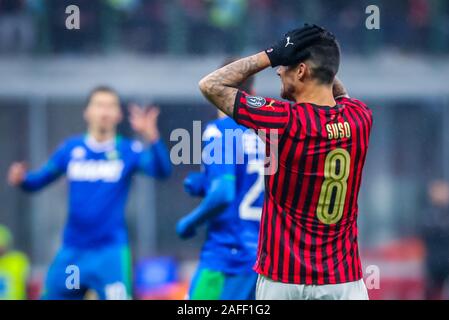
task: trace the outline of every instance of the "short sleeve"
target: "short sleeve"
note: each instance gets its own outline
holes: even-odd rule
[[[288,125],[291,113],[290,108],[290,103],[276,100],[271,98],[267,98],[256,96],[251,96],[242,91],[238,91],[237,94],[234,106],[234,119],[237,123],[249,128],[257,130],[261,129],[264,130],[269,130],[274,129],[278,130],[278,134],[282,135]]]

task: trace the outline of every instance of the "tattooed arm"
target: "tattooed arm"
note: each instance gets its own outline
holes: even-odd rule
[[[202,79],[199,83],[200,89],[204,96],[219,109],[229,116],[233,116],[234,103],[238,89],[235,88],[245,81],[249,77],[256,73],[261,71],[270,66],[270,62],[265,52],[262,52],[255,55],[239,60],[211,73]]]
[[[333,95],[335,99],[345,97],[349,97],[349,95],[346,89],[343,84],[338,77],[335,77],[334,83],[333,86]]]

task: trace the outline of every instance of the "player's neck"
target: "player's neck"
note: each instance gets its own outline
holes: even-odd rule
[[[320,85],[310,85],[304,89],[294,97],[297,103],[310,103],[323,106],[335,107],[336,103],[333,95],[332,86]]]
[[[97,142],[100,143],[109,141],[114,139],[116,135],[116,133],[115,131],[111,131],[105,132],[107,131],[92,130],[88,130],[88,135]]]
[[[218,119],[221,119],[227,117],[227,115],[221,111],[219,109],[217,115]]]

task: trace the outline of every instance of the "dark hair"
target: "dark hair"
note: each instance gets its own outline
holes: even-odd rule
[[[306,57],[305,61],[310,61],[312,65],[312,77],[323,84],[332,84],[338,72],[340,64],[340,47],[334,35],[329,32],[324,30],[321,37],[311,45],[304,50],[305,56]]]
[[[100,85],[91,90],[88,95],[86,101],[86,106],[88,106],[91,100],[94,95],[101,92],[113,94],[119,98],[118,92],[114,89],[108,86],[102,85]]]
[[[245,81],[238,86],[237,89],[244,91],[248,93],[251,93],[253,90],[255,79],[254,75],[250,77],[245,80],[247,81]],[[221,66],[222,67],[223,67],[236,61],[240,59],[239,58],[233,57],[229,57],[227,58],[226,58]]]

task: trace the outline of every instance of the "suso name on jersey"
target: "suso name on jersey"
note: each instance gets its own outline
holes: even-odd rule
[[[326,130],[328,134],[328,139],[331,140],[337,140],[345,138],[350,138],[351,136],[351,131],[350,124],[347,122],[342,122],[344,123],[338,122],[340,123],[327,124],[326,126]]]

